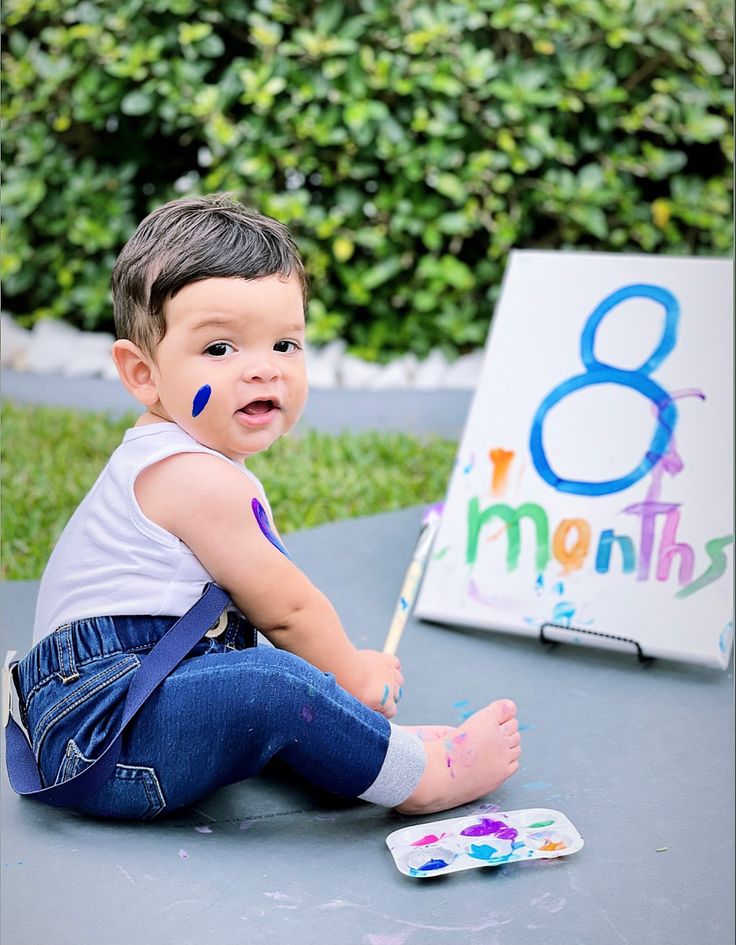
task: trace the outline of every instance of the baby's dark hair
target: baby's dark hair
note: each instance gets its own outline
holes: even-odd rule
[[[213,194],[206,196],[176,199],[155,210],[144,219],[119,254],[112,272],[113,308],[117,337],[132,341],[152,357],[166,330],[164,304],[187,285],[210,278],[234,277],[249,280],[274,275],[287,279],[295,272],[301,284],[305,307],[308,300],[308,279],[297,248],[286,226],[245,207],[228,194]]]

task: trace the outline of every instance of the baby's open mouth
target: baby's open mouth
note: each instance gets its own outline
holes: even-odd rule
[[[269,412],[278,406],[274,401],[267,399],[262,400],[255,400],[241,408],[241,412],[245,413],[251,416],[258,416]]]

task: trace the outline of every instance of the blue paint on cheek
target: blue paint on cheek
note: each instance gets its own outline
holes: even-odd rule
[[[192,411],[192,417],[197,417],[205,408],[211,396],[211,389],[210,385],[203,385],[197,392],[193,400]]]
[[[288,558],[291,557],[283,544],[271,529],[270,523],[266,512],[258,499],[253,498],[251,505],[254,515],[261,531],[268,540],[280,551]]]

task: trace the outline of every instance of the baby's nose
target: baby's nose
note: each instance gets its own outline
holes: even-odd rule
[[[244,365],[243,373],[246,380],[266,382],[274,380],[278,378],[280,374],[278,362],[276,358],[266,356],[249,358]]]

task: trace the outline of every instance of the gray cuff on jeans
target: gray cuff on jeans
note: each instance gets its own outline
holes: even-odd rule
[[[402,803],[414,792],[425,769],[427,758],[423,741],[414,733],[392,725],[387,751],[381,768],[375,780],[365,792],[358,797],[363,800],[383,806],[394,807]]]

